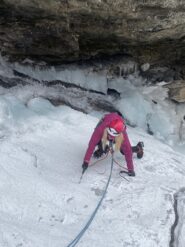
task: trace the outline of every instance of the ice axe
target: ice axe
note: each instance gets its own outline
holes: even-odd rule
[[[86,170],[87,170],[88,166],[88,164],[84,162],[83,166],[82,164],[82,170],[83,168],[82,172],[79,182],[80,184],[81,182],[81,181]]]

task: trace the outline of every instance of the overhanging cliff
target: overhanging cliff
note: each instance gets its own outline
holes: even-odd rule
[[[47,62],[69,62],[119,54],[131,56],[140,63],[161,64],[183,64],[185,61],[185,5],[183,0],[85,0],[0,0],[0,49],[2,54],[7,54],[16,59],[28,57],[46,61]]]

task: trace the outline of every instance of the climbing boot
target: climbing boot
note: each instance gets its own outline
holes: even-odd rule
[[[142,142],[138,142],[137,146],[136,144],[137,149],[136,154],[137,152],[137,158],[140,159],[143,157],[144,151],[143,152],[144,143]]]

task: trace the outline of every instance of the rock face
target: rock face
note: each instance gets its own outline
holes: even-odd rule
[[[184,0],[85,0],[0,0],[0,49],[2,54],[7,54],[17,59],[22,58],[29,57],[42,60],[49,62],[67,62],[119,54],[128,55],[136,59],[140,64],[147,63],[152,65],[159,64],[179,64],[183,65],[185,61],[185,7]]]
[[[185,101],[185,81],[183,80],[178,80],[180,81],[176,81],[171,83],[164,86],[165,87],[169,89],[169,98],[179,103],[184,103]]]

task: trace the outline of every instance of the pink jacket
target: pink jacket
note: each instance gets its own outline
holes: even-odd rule
[[[123,118],[116,113],[108,113],[110,114],[106,114],[102,120],[101,119],[94,131],[89,142],[88,148],[85,155],[84,160],[84,162],[90,163],[89,162],[96,146],[102,138],[104,130],[104,129],[108,127],[110,123],[114,120],[119,119],[123,120]],[[121,150],[122,150],[125,156],[126,161],[128,170],[129,170],[133,171],[134,169],[132,157],[132,150],[128,136],[126,132],[126,130],[123,131],[124,140],[121,146]]]

